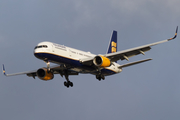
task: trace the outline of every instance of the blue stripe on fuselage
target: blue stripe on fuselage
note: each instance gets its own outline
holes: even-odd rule
[[[68,58],[63,57],[58,55],[47,53],[35,53],[34,55],[38,58],[44,60],[45,58],[49,60],[47,61],[51,61],[56,63],[60,63],[61,64],[62,63],[69,64],[73,66],[81,67],[82,65],[79,61]]]
[[[48,53],[34,53],[35,56],[40,59],[44,60],[45,58],[52,62],[61,64],[62,63],[71,65],[73,67],[79,68],[83,70],[89,71],[89,73],[94,74],[98,73],[94,67],[88,66],[82,64],[77,60],[72,59],[68,58],[66,58],[62,56],[57,55]],[[111,75],[117,73],[111,70],[107,69],[106,69],[105,68],[101,70],[101,74],[106,75]]]

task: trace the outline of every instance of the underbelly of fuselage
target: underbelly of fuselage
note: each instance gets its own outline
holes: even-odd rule
[[[116,72],[110,69],[104,68],[103,67],[99,73],[99,70],[98,69],[92,66],[89,66],[81,64],[79,61],[71,58],[69,58],[62,56],[57,55],[48,53],[35,53],[34,55],[39,59],[44,60],[48,60],[50,62],[55,63],[61,65],[59,64],[64,64],[68,66],[68,70],[69,69],[76,72],[81,73],[88,74],[92,74],[96,75],[100,73],[101,71],[101,74],[105,76],[115,74]]]

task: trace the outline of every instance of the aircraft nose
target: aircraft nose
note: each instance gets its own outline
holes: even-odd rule
[[[39,48],[35,47],[34,52],[34,54],[40,53],[45,51],[41,48]]]
[[[38,52],[35,48],[34,50],[34,54],[35,56]]]
[[[40,51],[36,49],[34,49],[34,55],[35,57],[40,58],[41,57],[39,53]]]
[[[34,55],[37,59],[38,58],[40,57],[36,51],[34,51]]]
[[[39,59],[44,59],[44,57],[42,53],[34,52],[34,56]]]
[[[38,55],[35,51],[34,53],[34,56],[37,57],[38,57]]]
[[[44,59],[44,53],[43,55],[44,51],[40,48],[36,49],[34,51],[34,56],[39,59]]]

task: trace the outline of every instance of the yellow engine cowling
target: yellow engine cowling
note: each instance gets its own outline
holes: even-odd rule
[[[99,67],[107,67],[111,66],[111,61],[107,58],[103,56],[99,55],[100,56],[96,56],[93,61],[94,64]]]
[[[37,75],[39,79],[47,81],[48,80],[50,80],[54,78],[54,74],[51,72],[47,72],[49,71],[45,68],[41,68],[37,70]]]

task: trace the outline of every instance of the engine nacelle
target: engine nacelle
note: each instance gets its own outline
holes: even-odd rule
[[[107,67],[111,66],[111,61],[107,58],[103,56],[99,55],[100,56],[96,56],[93,61],[94,64],[99,67]]]
[[[45,68],[41,68],[37,70],[37,75],[39,79],[47,81],[48,80],[50,80],[54,78],[54,74],[51,72],[47,72],[49,71]]]

